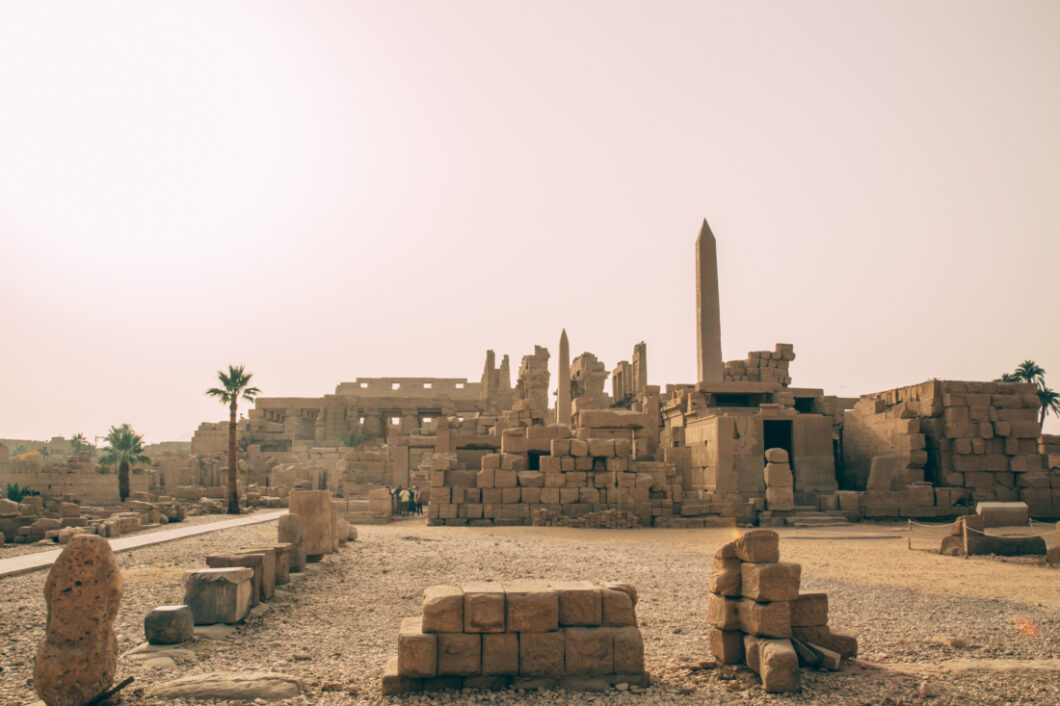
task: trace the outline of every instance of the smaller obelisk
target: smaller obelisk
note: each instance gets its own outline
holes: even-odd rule
[[[561,335],[559,346],[558,375],[558,391],[556,407],[556,420],[557,424],[569,425],[571,421],[570,363],[569,344],[565,329],[563,329]]]
[[[698,382],[721,382],[723,378],[723,366],[720,336],[720,311],[716,240],[705,218],[696,243],[696,282]]]

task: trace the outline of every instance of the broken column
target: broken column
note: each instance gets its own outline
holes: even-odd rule
[[[144,624],[145,637],[150,644],[178,644],[192,639],[194,635],[194,619],[191,609],[186,605],[159,606],[145,615]]]
[[[289,567],[291,572],[300,573],[305,570],[306,560],[304,537],[304,528],[300,515],[290,513],[278,519],[278,542],[291,544]]]
[[[37,653],[34,669],[34,686],[38,695],[50,706],[80,706],[105,692],[112,684],[117,669],[117,643],[113,625],[123,592],[123,580],[113,552],[105,538],[93,535],[80,535],[73,538],[51,568],[44,589],[47,606],[46,636]]]
[[[219,623],[235,624],[243,620],[249,611],[254,586],[253,582],[254,570],[246,567],[230,567],[226,568],[210,568],[186,571],[184,577],[184,603],[191,609],[195,625],[207,625]]]
[[[335,543],[333,539],[333,510],[330,491],[318,491],[292,490],[289,495],[289,508],[291,513],[299,515],[302,521],[306,556],[309,561],[317,561],[324,555],[334,552]]]

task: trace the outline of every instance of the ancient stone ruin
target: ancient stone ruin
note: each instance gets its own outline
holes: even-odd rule
[[[631,585],[620,583],[514,581],[431,586],[424,591],[421,616],[403,619],[398,636],[396,654],[388,661],[382,680],[383,695],[442,689],[548,688],[597,689],[619,683],[639,685],[649,682],[644,669],[643,639],[637,626],[635,610],[638,595]]]
[[[117,670],[117,642],[113,627],[123,592],[123,580],[114,555],[106,539],[92,535],[80,535],[73,538],[50,569],[44,589],[48,609],[46,635],[37,652],[34,670],[34,686],[38,695],[50,706],[80,706],[101,695],[111,687]]]
[[[708,607],[708,619],[712,627],[709,640],[712,654],[722,664],[745,664],[760,675],[765,692],[797,691],[800,687],[799,665],[835,670],[839,668],[841,659],[857,655],[857,640],[852,636],[832,631],[828,625],[828,596],[822,593],[800,594],[801,565],[779,561],[779,535],[773,530],[752,530],[721,547],[714,555],[714,568],[710,576]]]

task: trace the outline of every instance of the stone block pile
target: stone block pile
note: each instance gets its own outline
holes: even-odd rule
[[[777,343],[773,351],[753,351],[748,353],[746,360],[726,361],[724,365],[724,380],[731,382],[775,382],[788,387],[792,381],[789,372],[790,363],[795,359],[795,355],[792,344]]]
[[[633,515],[640,525],[651,526],[653,518],[674,514],[673,497],[681,497],[682,480],[673,464],[636,460],[631,439],[555,437],[555,433],[570,433],[564,425],[503,430],[502,453],[482,455],[480,469],[476,471],[437,466],[432,470],[428,523],[452,525],[530,525],[537,518],[561,517],[576,519],[594,515],[584,526],[609,527],[617,516]],[[610,510],[618,511],[621,515],[601,514]],[[553,439],[541,435],[553,432]]]
[[[761,677],[766,692],[791,692],[800,689],[799,665],[836,670],[842,659],[857,656],[857,640],[852,636],[831,630],[828,625],[828,597],[823,593],[800,594],[801,565],[779,561],[779,536],[773,530],[752,530],[723,546],[714,554],[714,567],[709,580],[708,619],[712,627],[709,638],[711,652],[717,661],[724,664],[745,664]]]
[[[111,538],[141,529],[184,520],[188,513],[182,504],[167,497],[156,498],[153,502],[130,499],[118,510],[83,505],[68,496],[51,498],[28,494],[19,503],[6,499],[0,499],[0,534],[12,543],[32,543],[46,540],[66,544],[77,534],[90,534]]]
[[[421,616],[403,619],[398,636],[397,653],[388,661],[382,680],[383,695],[442,689],[552,688],[600,690],[616,684],[647,684],[648,676],[644,670],[643,640],[636,622],[637,591],[630,584],[617,583],[516,581],[431,586],[424,591]]]
[[[771,511],[790,511],[794,509],[794,479],[790,465],[788,452],[781,448],[773,448],[765,450],[766,465],[764,469],[764,478],[766,487],[765,498],[767,508]]]

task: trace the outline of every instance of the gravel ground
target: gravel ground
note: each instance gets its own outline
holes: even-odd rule
[[[712,551],[731,537],[727,530],[578,530],[558,528],[427,528],[414,519],[379,527],[359,527],[360,539],[317,564],[279,591],[263,616],[248,619],[229,639],[195,642],[193,655],[172,669],[152,670],[123,656],[118,675],[137,678],[122,694],[122,704],[151,704],[142,691],[151,684],[186,674],[218,670],[269,670],[302,678],[308,688],[298,704],[499,703],[562,704],[697,704],[714,701],[757,704],[1060,704],[1060,582],[1056,570],[1031,564],[945,557],[906,549],[905,539],[888,527],[862,525],[852,528],[782,529],[781,559],[803,563],[803,590],[829,592],[833,627],[858,634],[862,655],[838,673],[803,671],[803,691],[793,695],[765,695],[754,673],[740,667],[714,667],[707,648],[706,585]],[[380,673],[387,656],[394,650],[400,618],[418,615],[422,588],[435,583],[517,578],[617,580],[633,582],[641,596],[638,611],[653,686],[640,692],[577,693],[547,692],[442,693],[395,698],[378,697]],[[122,652],[142,643],[142,618],[152,607],[181,601],[181,571],[201,565],[203,554],[275,538],[275,523],[263,523],[118,554],[127,587],[116,625]],[[0,666],[0,704],[21,704],[35,701],[31,683],[33,655],[43,634],[45,609],[41,592],[45,571],[0,580]]]

